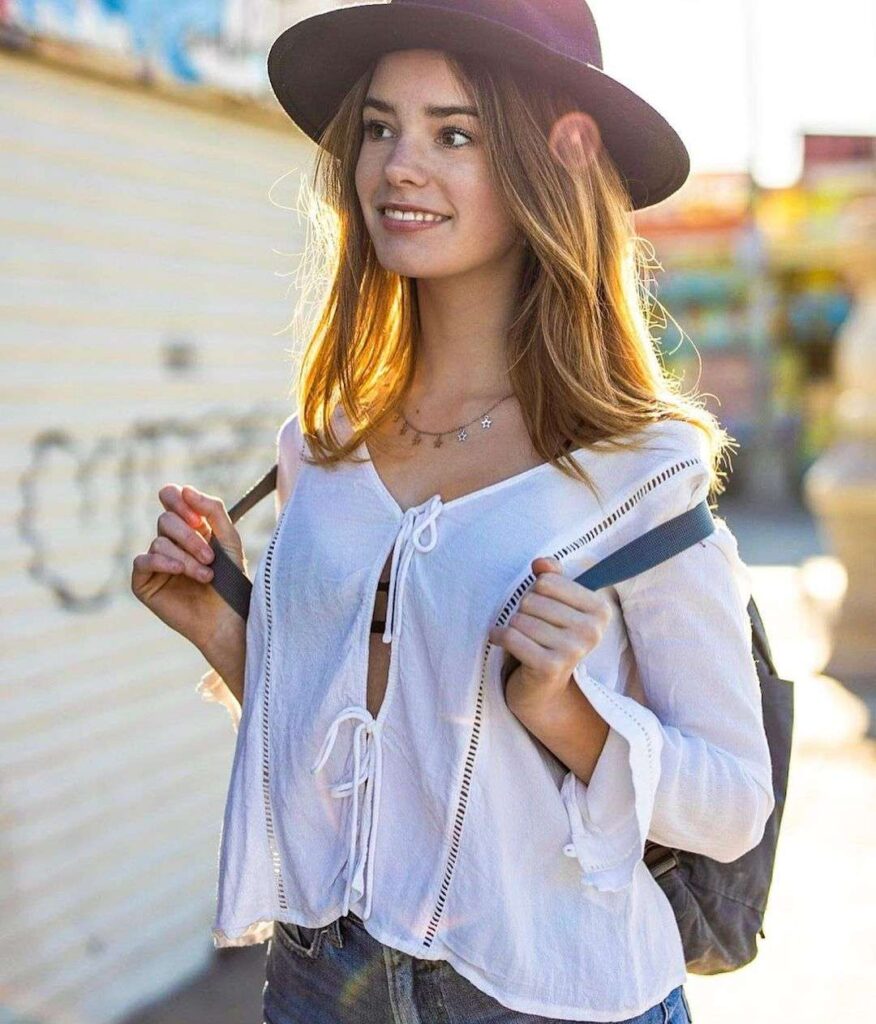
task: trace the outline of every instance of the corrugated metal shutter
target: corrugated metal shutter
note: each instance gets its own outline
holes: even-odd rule
[[[196,650],[157,620],[129,593],[131,560],[154,537],[161,484],[186,481],[233,501],[272,464],[274,431],[289,412],[289,322],[295,299],[285,278],[304,239],[295,215],[275,205],[295,203],[299,174],[269,196],[276,179],[291,169],[309,173],[312,148],[290,125],[285,133],[168,102],[150,94],[81,78],[43,64],[0,53],[0,351],[4,367],[2,439],[2,720],[0,724],[0,989],[4,1012],[39,1020],[110,1022],[203,968],[211,955],[218,839],[235,735],[222,708],[201,702],[193,689],[207,665]],[[242,524],[251,568],[275,516],[267,499]]]

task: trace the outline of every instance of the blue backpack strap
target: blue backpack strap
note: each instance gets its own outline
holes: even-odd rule
[[[622,546],[578,576],[575,581],[591,590],[615,584],[649,569],[705,538],[715,530],[716,524],[705,499],[691,509],[662,523]]]

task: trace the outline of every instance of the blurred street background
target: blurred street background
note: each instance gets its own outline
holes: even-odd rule
[[[0,622],[0,1024],[256,1024],[267,946],[215,951],[211,942],[219,832],[235,739],[224,711],[201,703],[194,688],[206,665],[196,651],[146,613],[130,592],[130,562],[155,534],[159,488],[168,481],[191,483],[232,503],[272,465],[274,430],[289,413],[290,350],[301,338],[290,324],[307,226],[295,210],[315,149],[282,112],[267,87],[264,56],[284,26],[337,4],[307,0],[0,0],[0,356],[3,366],[3,580]],[[736,973],[687,983],[696,1024],[863,1019],[874,1003],[876,803],[876,199],[876,6],[863,0],[837,0],[815,18],[788,0],[695,4],[687,0],[592,0],[608,71],[649,97],[689,144],[693,174],[677,195],[635,216],[659,263],[652,292],[667,313],[658,341],[667,369],[702,392],[740,447],[718,509],[738,538],[782,675],[795,681],[797,706],[791,778],[773,887],[758,959]],[[274,522],[267,500],[240,523],[252,566]]]

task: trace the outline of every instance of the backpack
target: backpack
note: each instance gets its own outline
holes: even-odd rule
[[[763,922],[772,876],[788,781],[793,721],[793,683],[778,676],[760,613],[752,596],[747,608],[751,624],[752,654],[760,685],[764,726],[770,753],[775,804],[759,843],[736,861],[723,863],[706,856],[645,841],[643,860],[671,904],[679,929],[688,972],[705,975],[734,971],[753,960],[757,953],[757,937],[765,938]],[[578,576],[575,581],[593,590],[620,582],[657,565],[709,535],[716,525],[705,499],[691,509],[664,522],[622,546]],[[213,535],[209,542],[214,551],[212,586],[245,620],[248,615],[252,583],[227,555]],[[233,523],[276,487],[276,464],[228,512]]]

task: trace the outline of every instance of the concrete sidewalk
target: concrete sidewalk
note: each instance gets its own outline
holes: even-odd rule
[[[727,504],[722,513],[738,538],[742,556],[750,566],[754,596],[765,621],[780,674],[795,681],[796,713],[792,767],[776,870],[759,955],[751,965],[725,976],[689,977],[687,988],[696,1024],[762,1024],[785,1020],[801,1024],[867,1019],[876,1000],[872,953],[876,948],[876,752],[867,697],[855,696],[838,682],[818,673],[828,657],[829,624],[842,594],[844,574],[833,558],[823,555],[811,521],[799,510],[753,512]],[[259,1024],[266,945],[218,952],[213,967],[185,989],[127,1024]],[[787,559],[786,564],[769,564],[770,558]]]

